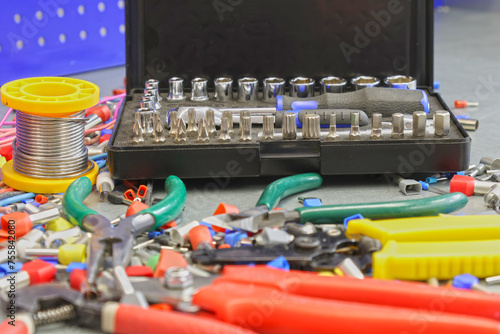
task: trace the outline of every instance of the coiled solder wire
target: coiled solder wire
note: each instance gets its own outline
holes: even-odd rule
[[[63,118],[43,117],[24,113],[16,110],[16,138],[13,144],[13,166],[17,172],[30,177],[46,179],[55,179],[76,177],[88,173],[93,167],[93,162],[89,162],[87,149],[84,144],[85,120],[83,110],[68,117]]]

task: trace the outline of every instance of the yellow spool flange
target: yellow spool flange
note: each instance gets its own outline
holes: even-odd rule
[[[80,79],[57,77],[35,77],[12,81],[3,85],[1,89],[1,102],[12,109],[19,110],[25,113],[45,117],[66,117],[93,106],[99,102],[99,88],[94,84]],[[39,193],[56,193],[65,192],[68,186],[77,178],[57,179],[43,179],[30,177],[16,172],[13,167],[13,161],[9,161],[2,167],[4,182],[12,188],[24,191]],[[94,166],[86,175],[94,185],[99,169],[96,163],[90,162]]]

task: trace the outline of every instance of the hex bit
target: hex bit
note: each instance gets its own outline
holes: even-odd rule
[[[425,137],[426,130],[426,126],[427,114],[423,111],[415,111],[413,114],[413,136],[416,137]]]
[[[400,113],[394,113],[392,116],[392,131],[391,138],[396,139],[404,139],[404,115]]]
[[[443,110],[441,111],[436,111],[433,117],[433,121],[434,129],[435,136],[441,137],[446,136],[448,136],[450,131],[450,115],[448,111]]]
[[[383,139],[382,128],[382,114],[378,113],[374,113],[373,115],[372,113],[372,128],[371,139]]]
[[[351,115],[351,128],[348,139],[349,138],[351,140],[359,140],[361,139],[361,135],[359,129],[359,119],[360,115],[359,112],[352,112]]]
[[[326,139],[329,140],[336,140],[340,137],[337,131],[336,130],[336,122],[337,116],[335,113],[331,113],[333,114],[330,114],[330,123],[329,132]]]

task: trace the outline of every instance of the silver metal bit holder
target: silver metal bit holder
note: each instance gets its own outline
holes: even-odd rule
[[[184,81],[182,78],[178,77],[174,77],[170,79],[169,80],[169,94],[167,98],[167,100],[174,101],[182,101],[186,99],[186,97],[184,94]]]
[[[136,113],[135,116],[135,120],[133,128],[133,137],[132,142],[136,144],[144,142],[143,131],[143,129],[141,123],[141,118],[140,114]]]
[[[417,111],[413,113],[413,136],[416,137],[425,137],[426,130],[426,126],[427,114],[423,111]]]
[[[161,105],[157,99],[158,92],[157,89],[156,89],[152,87],[146,87],[144,90],[144,95],[150,94],[153,97],[155,105],[154,109],[157,109],[155,110],[161,109]]]
[[[155,112],[155,110],[151,108],[140,108],[136,110],[136,114],[139,114],[140,118],[141,125],[145,134],[153,134],[154,128],[154,124],[153,115]]]
[[[182,143],[186,141],[187,135],[186,127],[184,122],[182,119],[178,119],[177,121],[176,130],[176,135],[174,141],[174,143]]]
[[[315,80],[311,78],[303,77],[297,77],[290,80],[290,96],[294,97],[303,98],[308,98],[314,96],[314,92]]]
[[[274,138],[274,131],[275,117],[271,115],[267,115],[263,117],[263,139],[266,140],[273,140]]]
[[[243,102],[253,101],[257,100],[258,88],[258,81],[256,78],[248,77],[243,77],[245,78],[240,78],[238,81],[238,101]]]
[[[227,118],[228,120],[228,132],[231,137],[235,136],[234,135],[234,131],[233,116],[233,112],[228,110],[222,112],[222,118]]]
[[[443,110],[441,111],[436,111],[433,117],[433,121],[434,129],[435,136],[441,137],[448,136],[450,131],[450,115],[448,111]]]
[[[159,89],[159,81],[155,79],[150,79],[145,82],[145,87],[152,87],[155,89],[156,89],[157,94],[156,95],[156,100],[160,102],[161,101],[163,100],[160,94]]]
[[[293,140],[297,138],[297,129],[296,118],[296,114],[292,112],[286,112],[283,117],[282,132],[282,136],[283,140]]]
[[[198,129],[196,121],[196,110],[193,108],[192,108],[188,110],[188,119],[187,136],[191,138],[196,138],[198,133]]]
[[[200,119],[199,123],[198,124],[198,135],[197,142],[206,142],[210,140],[210,138],[207,127],[207,123],[205,119]]]
[[[142,101],[140,103],[140,107],[143,108],[148,108],[155,109],[155,102],[153,98],[148,94],[148,96],[143,97]]]
[[[206,101],[209,99],[208,94],[208,81],[207,79],[198,77],[191,80],[191,101],[201,102],[202,101]]]
[[[347,83],[346,79],[334,76],[327,76],[329,77],[322,78],[320,81],[320,94],[331,93],[342,93],[346,92]]]
[[[205,117],[207,124],[207,130],[210,137],[215,137],[217,133],[215,125],[215,121],[214,110],[210,109],[209,108],[206,112],[206,117]]]
[[[372,128],[371,139],[383,139],[382,128],[382,114],[378,113],[373,113],[372,116]]]
[[[336,130],[336,113],[332,113],[330,116],[330,123],[329,132],[326,139],[329,140],[335,140],[339,139],[340,136]]]
[[[348,139],[349,138],[351,140],[359,140],[361,139],[361,135],[359,129],[359,116],[360,118],[359,112],[352,112],[351,115],[351,128]]]
[[[171,111],[169,115],[170,115],[170,119],[169,120],[167,119],[170,125],[170,131],[168,136],[171,137],[175,137],[177,124],[178,118],[178,112],[176,111]]]
[[[405,89],[416,89],[417,87],[417,80],[414,78],[410,76],[400,75],[396,75],[394,76],[390,76],[385,78],[384,81],[385,85],[392,88]]]
[[[231,140],[231,138],[228,132],[228,126],[229,122],[228,118],[222,118],[221,122],[220,135],[218,141],[221,142],[230,142]]]
[[[219,77],[214,80],[215,90],[215,97],[216,101],[223,102],[225,102],[233,100],[233,92],[232,88],[233,84],[233,80],[231,78],[227,77]]]
[[[240,131],[241,131],[240,136],[240,141],[245,142],[250,141],[252,140],[252,136],[251,132],[252,128],[251,117],[249,116],[243,116],[240,120],[240,126],[241,124]]]
[[[276,101],[276,97],[282,95],[284,95],[285,91],[285,80],[281,78],[275,77],[268,77],[263,80],[263,100],[267,102],[272,102]]]
[[[380,81],[378,78],[370,76],[360,76],[353,78],[351,81],[352,86],[355,91],[368,87],[376,87],[380,85]]]
[[[321,135],[320,120],[320,116],[315,114],[305,114],[303,120],[302,135],[304,139],[319,139]]]
[[[391,138],[396,139],[404,139],[404,115],[400,113],[394,113],[392,116],[392,131]]]

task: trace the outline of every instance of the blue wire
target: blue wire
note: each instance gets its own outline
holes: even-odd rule
[[[0,207],[3,206],[18,202],[19,202],[25,199],[34,198],[36,195],[33,193],[27,193],[25,194],[24,194],[7,198],[2,200],[0,200]]]
[[[99,169],[100,169],[106,166],[106,161],[105,160],[99,163],[98,164]]]
[[[89,158],[90,159],[96,161],[94,160],[104,159],[102,158],[107,158],[107,155],[109,154],[105,153],[100,153],[102,154],[95,155]]]

